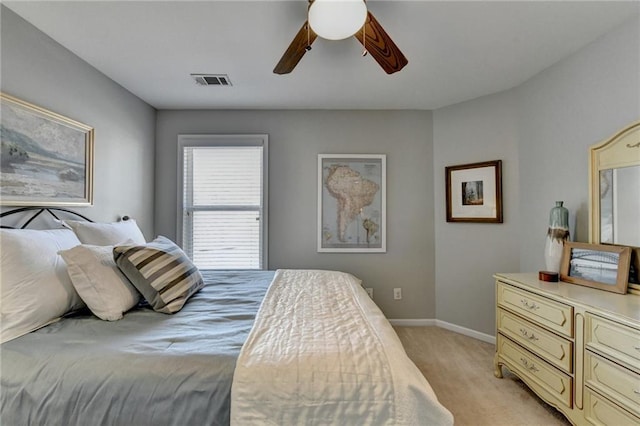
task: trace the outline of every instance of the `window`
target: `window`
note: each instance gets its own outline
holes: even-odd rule
[[[196,266],[201,269],[264,269],[267,265],[267,225],[266,216],[267,160],[267,135],[179,135],[179,182],[181,206],[178,216],[178,231],[184,251],[190,256]]]

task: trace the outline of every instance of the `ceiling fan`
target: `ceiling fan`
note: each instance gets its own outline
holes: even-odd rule
[[[317,37],[333,40],[339,40],[354,36],[364,47],[363,56],[369,53],[384,70],[388,74],[392,74],[401,70],[409,62],[372,14],[368,11],[364,0],[309,0],[308,13],[308,18],[300,29],[272,72],[279,74],[287,74],[293,70],[307,51],[311,50],[311,45]]]

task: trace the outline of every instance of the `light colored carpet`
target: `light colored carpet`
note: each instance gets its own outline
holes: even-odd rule
[[[495,378],[493,364],[495,349],[494,345],[437,327],[394,327],[409,356],[426,377],[436,393],[440,402],[452,412],[457,426],[516,426],[536,426],[571,425],[569,421],[555,409],[541,400],[513,375],[503,368],[504,379]]]

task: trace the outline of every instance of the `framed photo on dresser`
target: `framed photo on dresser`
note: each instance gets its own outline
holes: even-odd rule
[[[564,245],[560,271],[560,280],[567,282],[617,293],[626,294],[630,268],[631,247],[603,244],[591,244],[566,241]]]

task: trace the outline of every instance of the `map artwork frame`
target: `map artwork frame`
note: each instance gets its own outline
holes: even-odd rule
[[[502,184],[502,160],[496,160],[445,167],[446,200],[446,222],[499,223],[503,223]]]
[[[318,154],[318,219],[317,252],[386,253],[386,154]]]
[[[0,194],[0,206],[89,206],[93,204],[93,181],[94,129],[91,127],[4,93],[0,93],[1,120],[0,125],[1,152],[0,173],[2,182]]]

